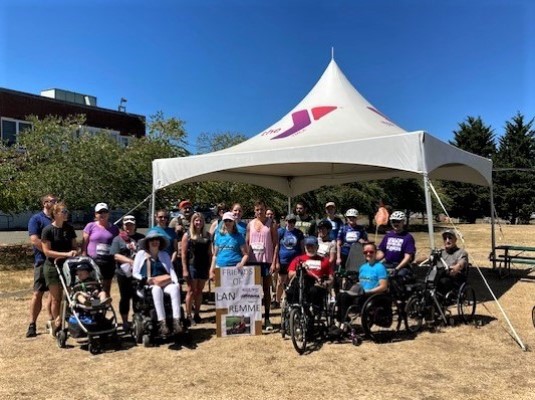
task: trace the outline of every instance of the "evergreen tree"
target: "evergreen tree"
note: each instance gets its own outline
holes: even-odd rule
[[[495,168],[499,169],[495,174],[495,197],[496,207],[501,216],[510,219],[511,223],[527,223],[535,205],[535,177],[533,173],[535,153],[535,132],[533,128],[533,119],[526,123],[522,114],[518,113],[510,120],[506,122],[504,135],[500,139]],[[502,168],[507,170],[498,171]]]
[[[475,223],[476,219],[490,214],[490,193],[489,188],[476,185],[449,181],[442,184],[447,195],[451,199],[449,212],[451,216],[459,217],[465,220],[469,223]],[[459,148],[486,158],[493,158],[496,153],[495,135],[493,129],[489,126],[485,125],[480,117],[467,116],[466,121],[459,123],[459,129],[454,131],[454,139],[449,143]]]

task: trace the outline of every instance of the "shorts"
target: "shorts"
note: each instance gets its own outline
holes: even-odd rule
[[[115,273],[116,265],[113,256],[107,256],[103,257],[97,257],[93,259],[99,268],[103,279],[106,280],[110,280],[114,277]]]
[[[192,279],[203,280],[207,280],[209,276],[209,268],[198,268],[193,265],[189,265],[188,268],[189,278]]]
[[[280,264],[280,267],[278,273],[281,275],[288,275],[288,272],[289,264]]]
[[[48,288],[45,280],[44,271],[44,263],[41,263],[34,266],[34,283],[33,288],[34,292],[43,292],[48,291]]]
[[[55,267],[54,263],[47,259],[44,264],[43,267],[43,273],[47,287],[49,287],[53,285],[60,285],[60,280],[58,272]],[[61,265],[60,268],[61,270]]]

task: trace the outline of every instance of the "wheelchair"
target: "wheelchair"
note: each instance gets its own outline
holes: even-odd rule
[[[284,339],[288,334],[291,338],[293,346],[299,354],[305,353],[308,344],[320,336],[324,336],[327,330],[327,326],[331,325],[330,315],[327,311],[328,291],[324,290],[324,294],[321,300],[321,304],[315,304],[312,300],[312,293],[316,291],[313,278],[309,277],[304,267],[300,263],[296,270],[296,275],[292,280],[286,289],[286,294],[281,306],[281,325],[280,332]]]
[[[403,323],[408,331],[409,325],[405,311],[407,301],[412,294],[412,288],[408,282],[409,278],[403,278],[396,276],[389,276],[388,292],[369,295],[364,294],[355,296],[353,303],[350,305],[342,318],[349,328],[347,332],[348,337],[354,345],[358,345],[362,342],[363,336],[377,343],[390,341],[401,329]],[[358,282],[357,277],[346,276],[345,277],[350,286]],[[340,298],[338,298],[333,310],[333,314],[337,316]]]
[[[156,310],[154,304],[151,290],[144,280],[139,281],[135,280],[133,282],[134,287],[133,306],[132,336],[137,344],[143,344],[144,347],[149,347],[158,340],[166,339],[169,337],[162,337],[159,332]],[[164,293],[164,306],[166,317],[166,322],[167,326],[172,326],[173,321],[171,299],[168,293]],[[190,321],[185,316],[184,308],[181,304],[181,316],[180,320],[183,330],[183,334],[186,333],[190,325]],[[173,335],[174,339],[178,341],[178,335]],[[184,297],[181,289],[181,299],[185,298]]]
[[[456,317],[466,324],[470,323],[475,315],[477,302],[474,288],[468,283],[468,279],[470,264],[467,265],[462,274],[458,279],[451,279],[452,288],[445,293],[441,292],[440,282],[441,278],[447,273],[447,268],[440,255],[440,250],[434,250],[431,255],[428,262],[430,268],[424,280],[415,285],[414,289],[414,293],[407,301],[405,308],[405,312],[407,316],[409,331],[415,333],[421,329],[424,323],[430,326],[441,324],[446,326],[455,324]]]

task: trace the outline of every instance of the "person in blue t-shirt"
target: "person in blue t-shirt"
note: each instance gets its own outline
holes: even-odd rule
[[[367,233],[363,227],[357,224],[358,210],[351,208],[344,214],[348,222],[339,229],[337,240],[337,257],[336,264],[344,269],[352,244],[358,242],[365,244],[368,240]]]
[[[366,261],[359,269],[359,283],[356,284],[347,291],[341,291],[338,295],[338,319],[341,324],[345,324],[347,311],[352,304],[363,304],[362,300],[366,297],[379,293],[384,293],[388,288],[388,275],[386,269],[382,263],[378,261],[376,257],[377,253],[377,249],[375,243],[366,243],[363,247],[363,251]]]
[[[336,213],[336,203],[330,201],[325,204],[325,216],[324,220],[330,221],[331,225],[331,229],[329,232],[329,240],[336,241],[338,237],[338,233],[340,229],[344,224],[342,220]]]
[[[275,307],[279,308],[283,292],[284,285],[288,283],[288,268],[293,259],[299,255],[304,254],[304,235],[302,231],[296,228],[296,223],[297,217],[293,214],[288,214],[285,219],[287,227],[278,229],[279,243],[279,258],[278,277],[276,289]]]
[[[25,337],[37,337],[36,322],[42,307],[42,301],[44,292],[48,290],[45,280],[43,266],[46,258],[42,250],[41,234],[44,228],[52,223],[51,210],[57,201],[57,197],[51,194],[47,194],[41,198],[41,203],[43,207],[42,211],[32,216],[28,223],[28,232],[33,249],[34,255],[34,275],[33,294],[30,303],[30,323]],[[46,307],[49,317],[47,324],[47,329],[52,329],[51,302],[47,300]]]
[[[232,212],[228,212],[223,215],[223,224],[215,236],[213,256],[210,271],[210,278],[215,279],[215,268],[220,268],[233,266],[244,267],[248,259],[248,250],[245,242],[245,238],[238,232],[235,221],[235,217]]]

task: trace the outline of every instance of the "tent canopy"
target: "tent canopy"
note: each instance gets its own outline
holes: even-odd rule
[[[407,132],[387,118],[358,93],[341,71],[335,61],[331,60],[327,68],[315,86],[301,102],[283,118],[264,131],[244,142],[224,150],[203,155],[166,159],[153,160],[153,192],[172,184],[214,180],[250,183],[269,188],[290,196],[294,196],[327,185],[336,185],[350,182],[398,177],[406,178],[426,176],[431,179],[443,179],[490,186],[492,179],[492,161],[470,153],[443,142],[423,131]]]

